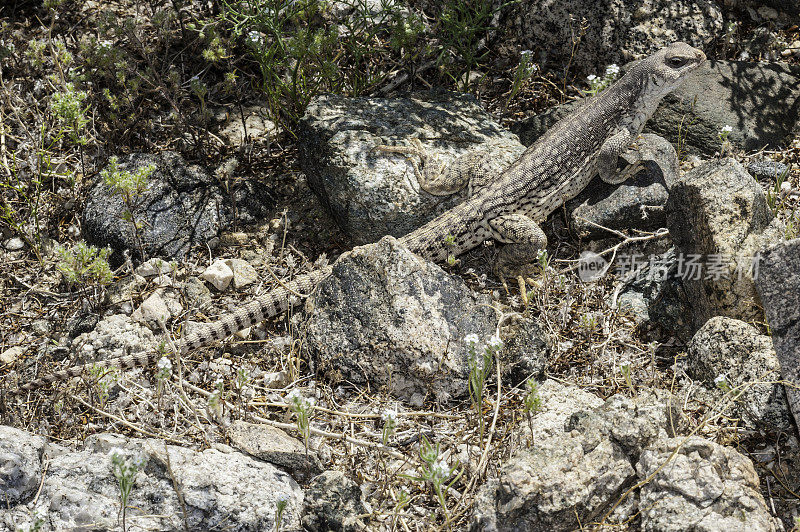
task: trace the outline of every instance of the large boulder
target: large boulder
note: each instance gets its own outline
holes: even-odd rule
[[[649,123],[649,128],[690,152],[714,155],[721,148],[720,130],[729,125],[732,129],[727,138],[733,145],[748,151],[760,150],[766,147],[778,148],[788,141],[800,118],[800,67],[777,63],[714,60],[707,62],[691,75],[682,86],[667,96]]]
[[[791,410],[798,425],[800,425],[800,337],[800,238],[780,243],[766,250],[763,254],[756,282],[768,323],[771,329],[774,346],[780,364],[782,378],[787,382],[786,391]]]
[[[584,237],[606,238],[613,235],[608,231],[601,229],[598,225],[614,230],[630,231],[634,230],[653,231],[666,225],[663,207],[668,198],[670,188],[678,180],[679,166],[676,152],[671,144],[661,137],[651,134],[644,134],[637,141],[637,151],[632,155],[627,155],[626,163],[641,162],[641,168],[633,178],[619,185],[609,185],[598,178],[593,180],[577,197],[567,203],[566,208],[569,215],[572,228]]]
[[[547,68],[556,68],[560,78],[564,73],[565,64],[569,66],[569,73],[583,76],[602,73],[606,65],[627,62],[639,56],[651,53],[675,41],[683,41],[700,48],[723,30],[723,14],[718,4],[710,0],[654,0],[644,3],[631,0],[553,0],[545,2],[537,0],[523,0],[506,8],[502,26],[505,45],[512,49],[533,51],[535,61]]]
[[[757,270],[759,252],[766,246],[783,238],[782,227],[773,218],[762,189],[740,164],[732,159],[710,161],[683,175],[673,187],[666,205],[668,229],[678,251],[678,275],[681,279],[691,308],[695,328],[699,328],[710,318],[717,315],[727,316],[745,321],[758,320],[762,317],[752,276]]]
[[[707,388],[716,404],[722,404],[727,394],[732,393],[737,396],[725,414],[740,418],[749,429],[768,427],[775,431],[793,431],[783,386],[778,383],[781,379],[779,362],[774,350],[772,341],[768,336],[760,334],[752,325],[730,318],[718,316],[710,319],[694,336],[687,346],[686,373]],[[721,388],[719,384],[723,379],[725,383]]]
[[[772,517],[758,489],[758,478],[750,460],[734,450],[700,438],[676,438],[676,431],[682,429],[680,412],[670,398],[659,392],[651,392],[633,399],[617,394],[599,406],[572,408],[567,406],[586,392],[556,384],[559,394],[551,394],[553,386],[547,382],[541,388],[543,410],[532,420],[534,436],[530,446],[515,453],[501,467],[497,478],[490,480],[478,490],[471,527],[472,531],[561,531],[599,528],[600,523],[619,527],[640,515],[643,530],[695,531],[740,530],[774,531],[780,529],[780,523]],[[561,414],[555,423],[551,408],[556,408]]]
[[[225,448],[195,451],[152,439],[129,439],[119,435],[105,434],[89,436],[81,450],[71,451],[58,445],[44,443],[40,438],[16,429],[2,428],[6,452],[0,458],[0,471],[27,463],[36,467],[37,497],[7,498],[11,492],[5,483],[0,484],[0,496],[5,502],[0,509],[0,529],[13,530],[32,525],[34,513],[42,517],[46,530],[101,529],[119,529],[120,490],[112,462],[115,454],[135,467],[126,520],[129,530],[182,530],[187,526],[193,530],[221,529],[239,531],[276,529],[276,506],[279,499],[287,501],[281,528],[298,529],[304,495],[298,484],[287,474],[268,464]],[[37,465],[26,458],[32,445],[44,459]],[[24,482],[14,480],[16,486],[24,486]],[[176,493],[175,486],[180,486],[181,496]],[[28,487],[22,493],[33,493]]]
[[[643,452],[637,466],[637,477],[649,480],[641,487],[639,505],[641,510],[642,530],[663,532],[702,531],[748,532],[752,531],[773,532],[783,530],[782,524],[770,514],[760,490],[759,478],[750,459],[735,450],[698,437],[660,440]]]
[[[234,207],[231,200],[236,201],[236,214],[239,222],[251,222],[265,218],[270,201],[264,190],[253,183],[237,180],[226,193],[213,177],[197,165],[189,165],[175,152],[164,152],[156,154],[136,153],[120,158],[119,166],[122,171],[134,172],[151,164],[156,168],[149,176],[146,189],[137,197],[133,197],[133,205],[126,205],[121,194],[116,193],[99,178],[89,190],[83,216],[83,225],[88,242],[101,246],[109,246],[116,252],[110,258],[115,265],[123,262],[122,251],[129,250],[136,259],[159,257],[167,259],[180,259],[194,246],[215,245],[220,231],[234,221]],[[138,236],[133,223],[126,220],[129,207],[134,221],[139,225]]]
[[[420,189],[411,161],[403,155],[378,152],[372,149],[378,145],[408,145],[411,139],[419,139],[423,147],[443,165],[449,165],[460,156],[473,151],[491,150],[492,156],[487,162],[495,172],[501,171],[511,164],[524,150],[515,136],[504,129],[490,117],[473,97],[449,93],[422,93],[419,97],[390,99],[348,98],[331,95],[320,96],[311,101],[299,125],[300,160],[311,187],[347,235],[357,244],[374,242],[384,235],[403,236],[464,200],[467,190],[445,197],[431,195]]]
[[[397,397],[413,404],[420,404],[429,395],[441,402],[467,393],[468,363],[464,336],[471,333],[486,339],[494,332],[497,318],[489,297],[471,291],[460,278],[449,275],[438,266],[413,254],[392,237],[385,237],[377,243],[356,248],[333,264],[332,274],[321,282],[307,304],[306,344],[314,360],[318,361],[323,372],[331,374],[334,378],[385,389]]]

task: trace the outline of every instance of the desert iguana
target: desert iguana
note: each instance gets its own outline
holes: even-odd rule
[[[467,251],[490,239],[506,244],[499,252],[499,264],[512,267],[533,262],[538,251],[546,247],[547,239],[539,225],[546,217],[580,192],[597,172],[606,183],[619,184],[635,172],[634,166],[617,173],[618,157],[630,147],[665,95],[674,89],[706,59],[704,53],[684,43],[674,43],[632,65],[623,77],[553,126],[509,167],[497,176],[487,176],[481,155],[465,155],[447,168],[440,168],[429,160],[419,144],[408,147],[379,146],[380,150],[421,158],[425,165],[422,172],[415,168],[422,189],[437,195],[450,194],[468,185],[471,195],[467,200],[399,239],[408,249],[429,260],[440,261]],[[310,294],[319,281],[331,274],[331,265],[299,277],[225,315],[218,320],[198,327],[175,343],[175,350],[180,353],[217,341],[286,310],[291,294]],[[125,369],[153,364],[163,355],[158,352],[145,352],[69,368],[28,382],[6,393],[15,396],[51,383],[82,375],[92,368],[114,368]]]

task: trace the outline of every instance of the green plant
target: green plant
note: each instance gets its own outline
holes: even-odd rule
[[[15,532],[40,532],[45,522],[44,516],[40,514],[39,510],[33,510],[30,515],[31,519],[31,523],[24,525],[15,527]]]
[[[714,385],[719,389],[726,393],[731,392],[731,387],[727,379],[727,376],[723,374],[719,374],[714,380]]]
[[[775,180],[771,187],[767,189],[765,199],[774,217],[780,212],[786,204],[786,195],[784,192],[784,187],[789,188],[787,178],[791,169],[791,166],[787,166],[780,174],[776,175]]]
[[[461,472],[454,476],[453,474],[458,468],[458,466],[448,466],[444,459],[440,458],[440,443],[432,444],[423,433],[421,437],[420,452],[420,457],[424,464],[418,476],[402,475],[400,476],[419,482],[425,482],[430,484],[445,515],[446,521],[449,517],[447,504],[444,487],[449,487],[460,478]],[[446,481],[452,477],[452,479],[448,485]]]
[[[542,400],[539,394],[538,385],[534,378],[529,378],[526,382],[526,391],[523,403],[523,407],[525,412],[531,433],[533,436],[532,416],[540,411],[542,407]]]
[[[489,49],[485,44],[489,32],[495,29],[494,22],[495,16],[511,2],[498,4],[476,0],[444,0],[436,32],[441,42],[436,62],[441,66],[455,66],[454,70],[446,69],[445,73],[450,76],[457,86],[461,81],[460,89],[467,92],[470,87],[470,74],[483,64],[489,53]]]
[[[79,286],[84,298],[96,308],[101,298],[101,288],[109,284],[113,279],[113,274],[108,262],[108,257],[111,252],[110,248],[103,248],[99,249],[83,242],[79,242],[69,249],[62,246],[56,246],[56,252],[60,260],[56,267],[62,274],[66,282],[71,286]]]
[[[579,321],[579,326],[581,330],[587,337],[592,335],[597,330],[598,326],[598,322],[597,318],[595,314],[581,314]]]
[[[631,366],[629,362],[624,362],[620,364],[620,371],[625,381],[626,385],[634,396],[636,395],[636,391],[633,385],[631,375]]]
[[[143,224],[136,219],[135,212],[140,196],[147,188],[149,178],[156,168],[154,164],[139,167],[133,172],[121,169],[117,156],[112,156],[109,160],[107,167],[100,174],[105,184],[110,190],[112,194],[120,196],[126,209],[122,212],[122,218],[131,225],[135,241],[143,260],[146,259],[141,236]]]
[[[213,418],[220,419],[223,414],[223,401],[224,383],[222,379],[217,379],[214,384],[214,391],[208,396],[207,403],[207,409]]]
[[[87,92],[74,89],[73,83],[69,82],[64,85],[63,90],[53,94],[51,98],[51,108],[63,132],[67,134],[74,143],[84,145],[87,143],[87,138],[81,134],[89,121],[86,115],[87,108],[84,104],[87,97]]]
[[[382,442],[384,446],[386,446],[397,425],[397,420],[398,412],[396,406],[394,410],[386,409],[382,415],[383,426],[382,431]]]
[[[733,130],[732,126],[728,125],[724,125],[718,133],[718,137],[721,143],[720,156],[724,156],[730,152],[732,148],[732,145],[728,139],[729,135]]]
[[[131,491],[138,471],[143,468],[146,463],[146,458],[133,456],[117,448],[115,448],[110,451],[109,455],[111,459],[113,473],[117,481],[120,494],[121,507],[120,511],[122,522],[122,530],[126,531],[126,512],[129,501]]]
[[[590,87],[584,94],[587,95],[592,96],[596,95],[604,90],[614,82],[618,76],[620,72],[619,66],[615,64],[612,64],[607,67],[603,76],[599,77],[593,74],[587,77]]]
[[[493,335],[486,344],[479,347],[479,337],[475,334],[468,334],[464,339],[467,348],[469,373],[469,392],[471,401],[475,409],[479,425],[479,440],[483,446],[484,422],[482,409],[486,379],[492,368],[493,357],[497,355],[504,344],[498,335]]]
[[[119,381],[119,375],[115,370],[101,367],[93,364],[88,373],[95,379],[99,394],[99,400],[101,405],[104,405],[108,401],[110,389]]]
[[[172,363],[168,357],[162,356],[157,363],[155,377],[158,384],[158,393],[160,394],[163,389],[165,384],[170,378],[172,374]]]
[[[276,510],[275,525],[276,531],[280,530],[282,525],[283,515],[286,508],[290,499],[290,496],[286,494],[280,494],[276,501]]]
[[[455,237],[451,233],[447,233],[449,234],[445,237],[444,244],[447,249],[450,250],[454,249],[455,245]],[[457,261],[454,253],[448,251],[446,262],[451,267],[455,265]]]
[[[510,102],[518,93],[524,83],[534,75],[540,68],[533,61],[533,52],[529,50],[523,50],[520,54],[520,60],[515,70],[511,88],[505,106],[506,110]]]
[[[310,436],[310,419],[313,412],[314,398],[304,398],[296,388],[287,397],[287,402],[297,417],[297,422],[298,430],[303,438],[306,452],[308,454],[308,444]]]

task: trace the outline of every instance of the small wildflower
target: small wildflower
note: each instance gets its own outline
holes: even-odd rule
[[[389,439],[397,425],[397,420],[398,412],[396,406],[394,410],[386,409],[382,414],[382,419],[384,423],[382,434],[382,441],[383,445],[387,445]]]
[[[522,59],[529,59],[533,56],[533,52],[530,50],[524,50],[520,52],[520,55]]]
[[[442,480],[446,480],[450,476],[451,470],[450,468],[443,459],[440,459],[431,465],[431,472],[436,479]]]
[[[469,333],[471,334],[467,334],[464,338],[464,341],[467,345],[472,347],[476,346],[479,342],[479,338],[477,334],[473,333]]]
[[[591,83],[597,80],[597,76],[593,74],[587,76],[587,81],[589,81]]]
[[[282,522],[283,514],[288,503],[292,499],[289,495],[284,493],[279,495],[276,500],[276,529],[280,529]]]
[[[619,74],[620,70],[619,66],[615,64],[612,64],[607,66],[606,71],[606,76],[615,76]]]
[[[255,45],[260,45],[263,41],[263,37],[258,31],[252,30],[247,34],[247,40],[251,43]]]
[[[716,387],[726,392],[730,389],[730,385],[725,374],[720,374],[714,379],[714,383]]]
[[[170,360],[165,356],[158,361],[157,366],[158,369],[161,370],[168,372],[172,370],[172,364]]]
[[[732,126],[728,125],[726,125],[721,128],[720,133],[725,135],[730,134],[733,130]]]
[[[395,423],[397,419],[398,413],[396,406],[394,410],[390,409],[386,409],[382,414],[382,420],[387,423],[392,422],[390,423]]]
[[[488,341],[487,343],[488,347],[493,348],[491,349],[497,350],[501,349],[503,345],[503,342],[501,338],[497,335],[493,335]]]
[[[792,188],[791,184],[787,181],[783,181],[785,182],[782,182],[780,187],[782,192],[784,193],[788,193],[790,192]]]

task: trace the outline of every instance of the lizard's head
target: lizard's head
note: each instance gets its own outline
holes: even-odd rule
[[[682,42],[676,42],[658,51],[642,61],[651,73],[649,81],[652,89],[662,95],[672,91],[685,79],[688,74],[696,69],[705,61],[706,57],[702,51]]]

